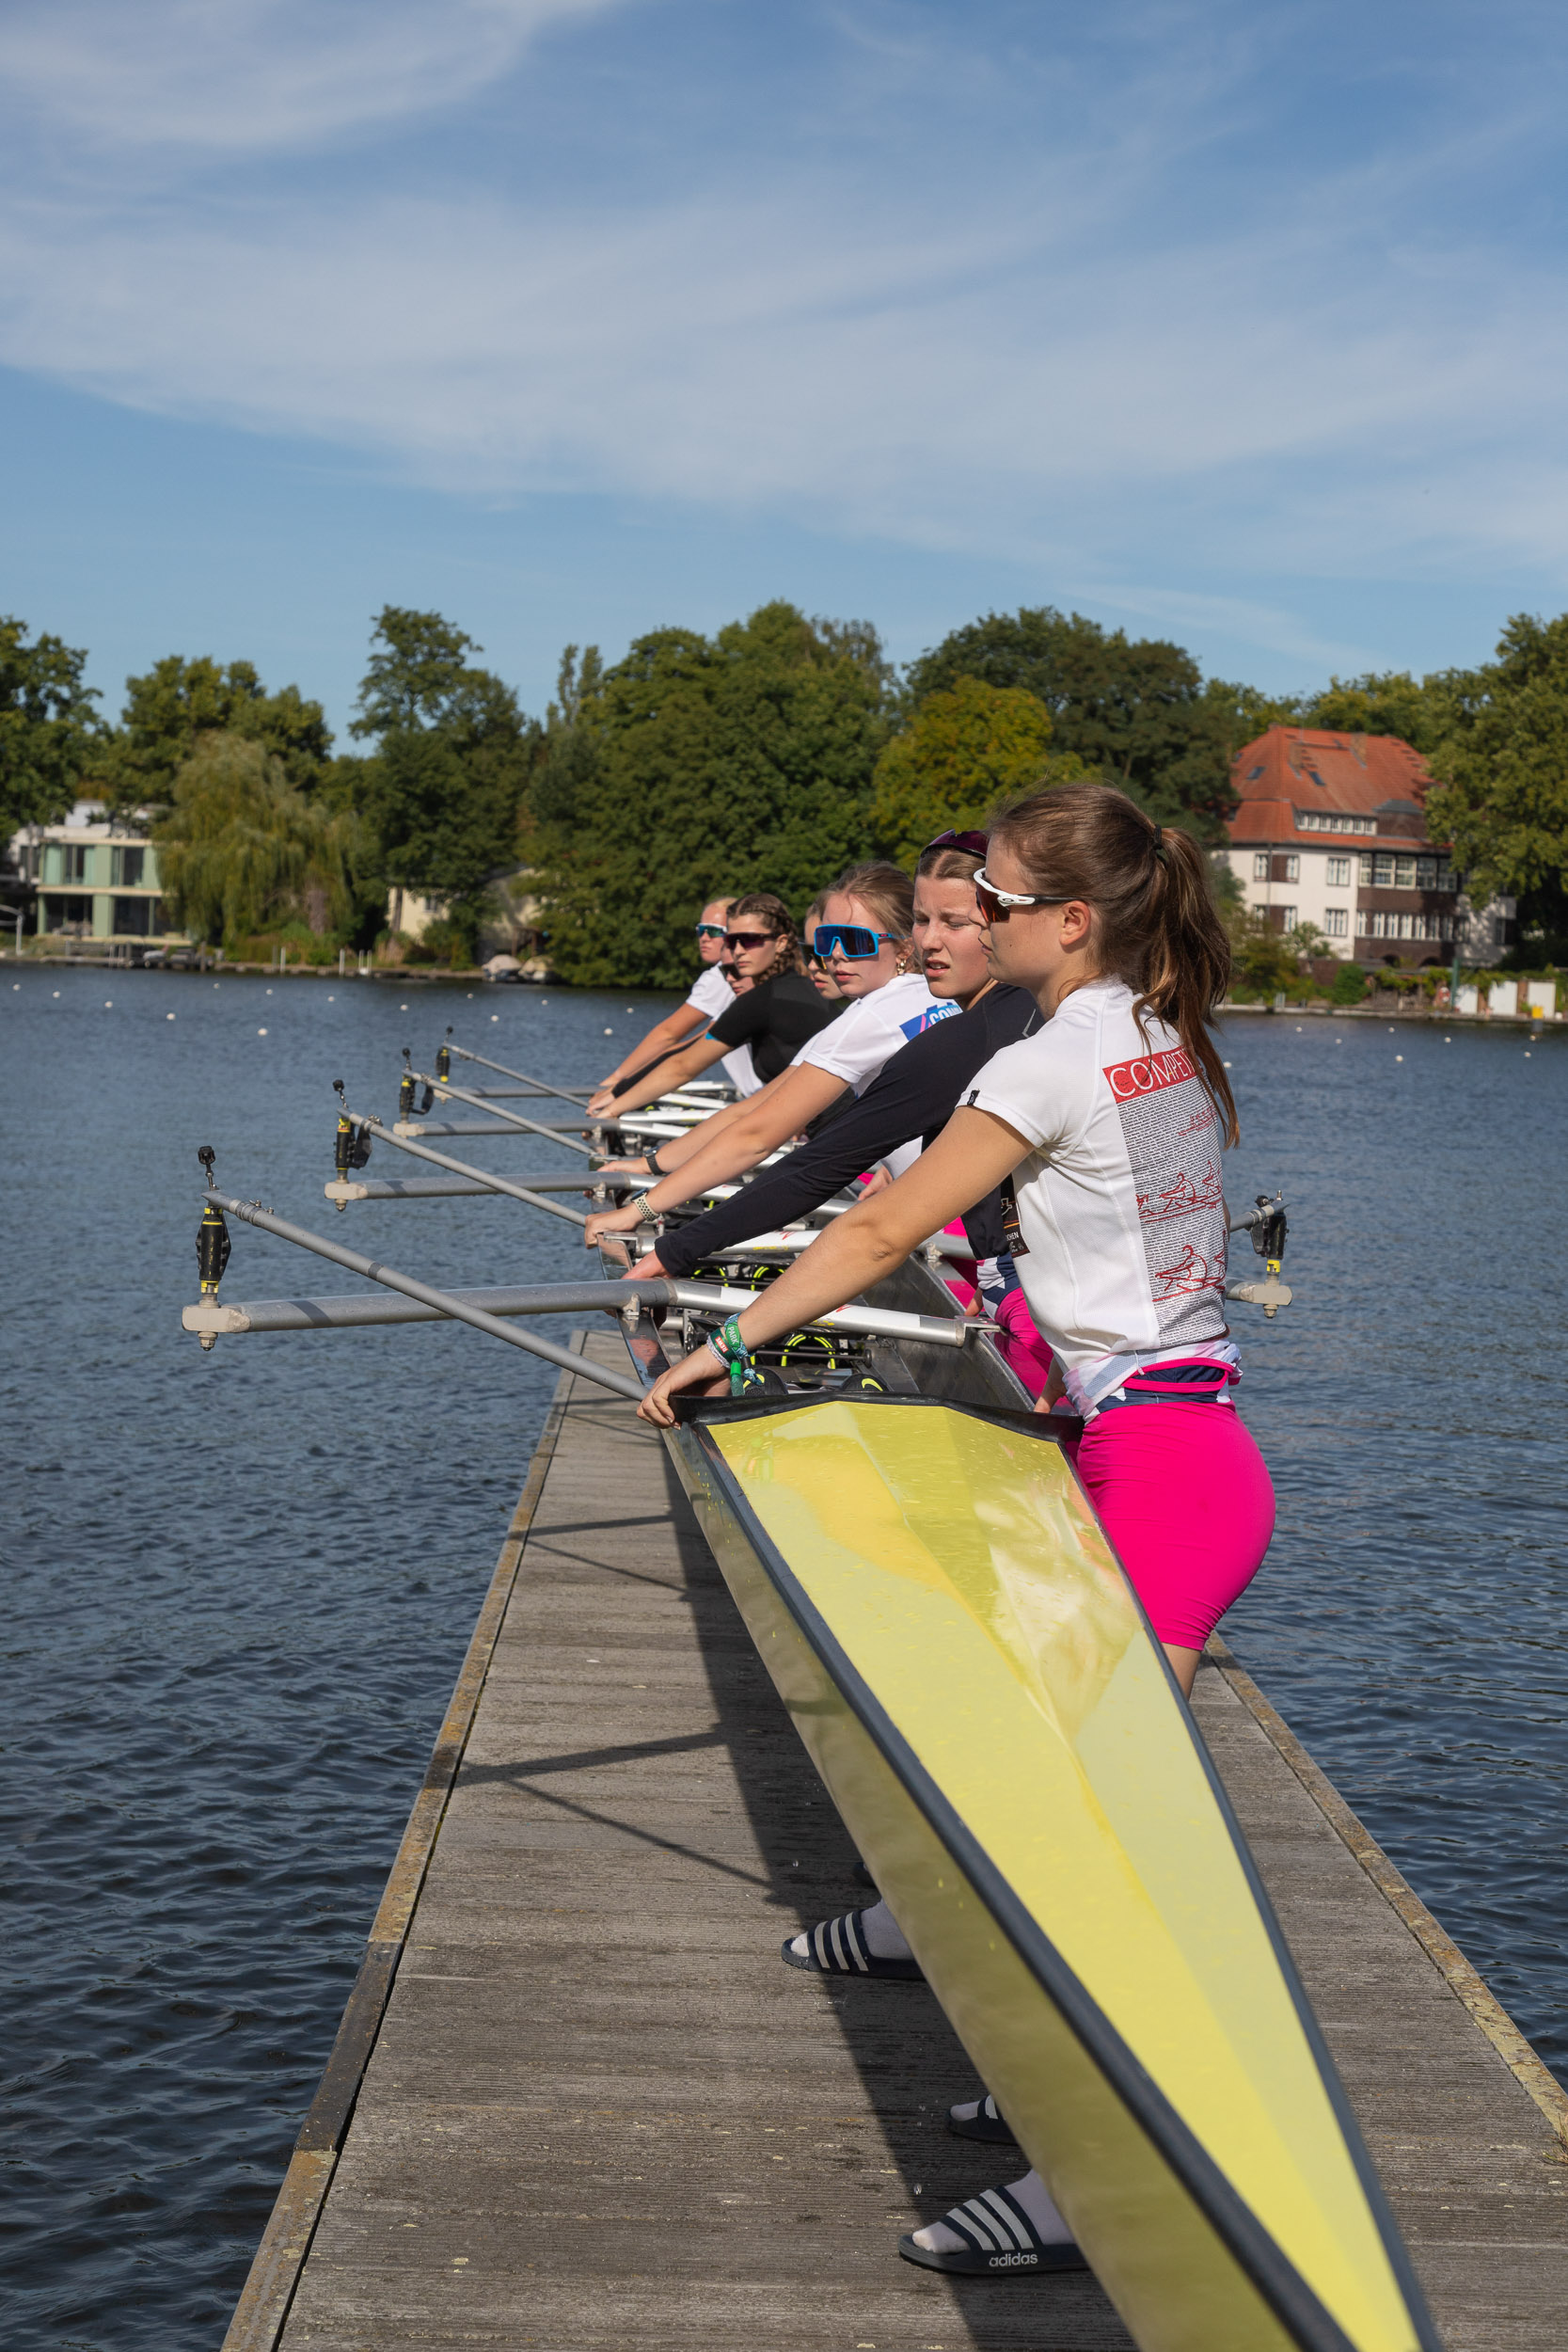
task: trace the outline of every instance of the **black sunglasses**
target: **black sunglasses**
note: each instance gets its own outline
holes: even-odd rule
[[[922,857],[936,850],[954,849],[983,858],[988,854],[989,837],[985,833],[974,831],[956,831],[949,828],[926,845],[920,853]]]
[[[737,931],[725,932],[726,946],[739,950],[759,948],[769,944],[781,935],[775,932]]]

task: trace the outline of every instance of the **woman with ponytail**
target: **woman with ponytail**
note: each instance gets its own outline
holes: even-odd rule
[[[975,886],[995,977],[1028,988],[1046,1019],[1037,1033],[998,1052],[972,1082],[943,1132],[900,1181],[845,1215],[737,1319],[739,1342],[753,1350],[867,1290],[990,1185],[1003,1184],[1014,1267],[1057,1368],[1039,1410],[1062,1396],[1085,1422],[1074,1463],[1186,1695],[1209,1633],[1259,1568],[1274,1530],[1274,1495],[1266,1468],[1229,1395],[1241,1372],[1225,1317],[1227,1227],[1220,1158],[1238,1133],[1234,1102],[1208,1025],[1228,982],[1228,949],[1199,849],[1186,834],[1161,827],[1112,787],[1085,781],[1035,792],[996,818]],[[1070,2266],[1080,2258],[1037,2175],[1031,2173],[900,2242],[907,2259],[940,2270],[990,2273],[998,2199],[1023,2253],[1007,2275]],[[830,1972],[910,1977],[920,1972],[886,1904],[817,1926],[784,1947],[792,1965]],[[660,1378],[639,1409],[652,1422],[668,1423],[672,1392],[710,1380],[714,1354],[705,1346]],[[977,2137],[1010,2138],[990,2101],[954,2113],[955,2125]]]

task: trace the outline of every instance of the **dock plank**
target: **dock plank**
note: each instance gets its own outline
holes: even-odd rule
[[[1131,2342],[1091,2279],[949,2282],[896,2260],[895,2234],[1006,2175],[1006,2153],[955,2139],[943,2127],[946,2104],[975,2091],[970,2065],[925,1987],[819,1979],[782,1966],[779,1943],[800,1926],[859,1899],[852,1850],[763,1672],[657,1440],[622,1404],[574,1382],[464,1756],[356,2109],[281,2338],[284,2352],[392,2352],[407,2347],[835,2348],[911,2352],[1109,2352]],[[1557,2135],[1216,1665],[1206,1661],[1196,1695],[1200,1723],[1256,1852],[1452,2352],[1517,2352],[1562,2343],[1568,2294],[1568,2177]],[[618,1338],[587,1343],[624,1362]]]

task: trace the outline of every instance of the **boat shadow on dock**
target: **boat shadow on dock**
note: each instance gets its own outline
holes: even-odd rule
[[[396,1972],[324,2201],[301,2208],[253,2275],[290,2282],[241,2307],[229,2352],[448,2345],[582,2347],[843,2347],[849,2352],[1094,2352],[1132,2342],[1092,2278],[951,2281],[898,2261],[897,2233],[1022,2169],[1022,2157],[951,2137],[944,2109],[977,2090],[970,2062],[924,1985],[825,1979],[784,1966],[782,1941],[823,1915],[871,1899],[839,1816],[815,1775],[657,1438],[616,1399],[566,1375],[499,1580],[472,1707],[418,1848],[405,1839]],[[1346,1830],[1242,1677],[1206,1662],[1197,1712],[1291,1941],[1448,2341],[1471,2352],[1510,2352],[1559,2341],[1568,2289],[1568,2187],[1546,2081],[1528,2088],[1528,2051],[1508,2058],[1451,1972]],[[585,1341],[602,1361],[626,1360],[618,1333]]]
[[[1023,2166],[1022,2157],[952,2137],[945,2106],[976,2091],[972,2066],[924,1985],[826,1979],[785,1967],[782,1941],[826,1913],[875,1899],[854,1880],[856,1857],[739,1618],[659,1440],[615,1400],[578,1385],[564,1414],[467,1746],[333,2183],[280,2340],[287,2347],[425,2344],[919,2346],[1045,2352],[1132,2343],[1093,2280],[949,2281],[899,2262],[896,2235]]]

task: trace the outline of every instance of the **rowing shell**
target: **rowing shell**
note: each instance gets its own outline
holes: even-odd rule
[[[1414,2275],[1229,1804],[1140,1607],[1067,1459],[1042,1419],[928,1397],[683,1405],[670,1447],[723,1575],[811,1757],[967,2051],[1143,2352],[1440,2352]],[[657,1341],[630,1336],[645,1378],[663,1367]]]

